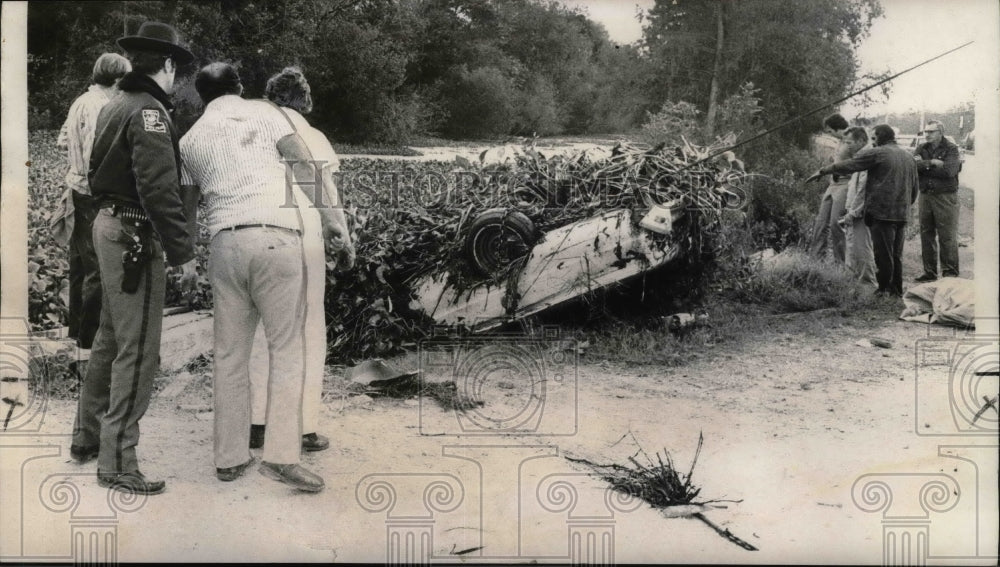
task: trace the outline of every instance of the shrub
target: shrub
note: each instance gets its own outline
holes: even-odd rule
[[[769,304],[778,312],[798,312],[830,307],[837,307],[850,311],[874,305],[875,295],[869,285],[859,283],[854,276],[841,265],[819,259],[800,251],[793,249],[761,261],[754,266],[748,278],[739,286],[732,290],[734,298],[745,303]]]
[[[431,130],[440,122],[443,112],[424,97],[416,93],[386,98],[382,110],[373,119],[373,131],[370,138],[374,143],[389,144],[408,144],[415,138]]]
[[[683,145],[685,139],[695,144],[700,138],[699,110],[692,104],[684,101],[677,102],[667,101],[656,114],[647,112],[647,119],[640,130],[639,139],[643,142],[653,146],[663,143],[670,145]]]
[[[758,94],[761,90],[754,87],[753,83],[749,82],[742,85],[737,92],[729,96],[719,105],[716,128],[716,133],[732,135],[732,139],[745,139],[755,132],[759,124],[759,114],[763,111]]]
[[[515,104],[519,97],[514,80],[498,68],[489,66],[476,68],[471,70],[463,65],[452,71],[454,79],[441,91],[444,98],[443,105],[450,116],[444,127],[444,134],[460,138],[484,138],[511,131],[515,123],[517,112]]]
[[[557,134],[562,131],[562,120],[559,110],[558,94],[552,81],[541,75],[532,75],[528,80],[523,90],[520,94],[520,101],[512,133],[527,135],[548,135]]]
[[[68,168],[65,154],[56,147],[57,131],[53,130],[29,132],[29,155],[30,161],[28,189],[29,195],[28,218],[28,272],[30,280],[28,291],[28,310],[29,322],[33,331],[45,330],[65,326],[67,322],[69,281],[68,274],[68,250],[57,244],[50,234],[49,222],[58,205],[65,186],[64,177]]]

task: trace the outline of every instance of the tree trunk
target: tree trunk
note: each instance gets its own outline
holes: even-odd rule
[[[724,39],[723,4],[722,0],[717,0],[716,7],[716,15],[717,31],[715,56],[708,105],[708,109],[706,119],[706,134],[709,139],[714,138],[718,111],[719,86]]]

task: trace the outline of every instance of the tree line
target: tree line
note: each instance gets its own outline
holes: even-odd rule
[[[635,131],[668,105],[687,104],[706,138],[721,134],[719,126],[749,129],[779,122],[847,93],[861,81],[854,52],[882,10],[878,0],[659,0],[643,18],[643,37],[633,45],[615,45],[603,28],[578,9],[545,0],[212,0],[201,2],[31,2],[28,19],[28,61],[30,124],[36,128],[59,126],[72,99],[86,89],[92,64],[104,51],[117,51],[114,39],[137,30],[142,21],[152,19],[175,24],[199,59],[181,74],[177,96],[179,124],[183,130],[200,114],[200,102],[191,85],[193,72],[201,64],[222,59],[237,64],[249,97],[261,97],[267,77],[293,63],[303,68],[314,92],[312,123],[340,142],[403,143],[426,134],[458,139],[494,138],[512,135],[605,134]],[[803,146],[819,118],[777,133],[779,138]],[[726,115],[726,102],[753,95],[751,120]]]

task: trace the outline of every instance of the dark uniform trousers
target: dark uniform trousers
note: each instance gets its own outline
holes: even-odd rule
[[[945,277],[959,277],[958,234],[959,204],[956,191],[937,193],[921,192],[919,196],[919,213],[923,268],[925,274],[937,275],[939,273]],[[938,269],[938,257],[940,243],[940,273]]]
[[[897,296],[903,296],[902,260],[906,223],[901,221],[890,221],[874,220],[869,227],[872,241],[876,267],[877,291]]]
[[[158,370],[162,315],[166,282],[162,248],[155,236],[149,239],[152,243],[151,258],[144,267],[135,293],[126,293],[121,290],[123,272],[122,255],[132,244],[131,236],[137,229],[131,224],[111,215],[109,209],[102,209],[94,220],[93,239],[100,268],[103,297],[100,325],[93,346],[87,373],[82,385],[72,444],[80,446],[100,446],[98,468],[103,475],[138,471],[136,449],[140,432],[138,422],[148,408],[153,389],[153,380]]]
[[[92,227],[97,211],[92,197],[73,190],[72,195],[74,206],[74,227],[69,243],[69,309],[68,336],[76,340],[79,347],[90,350],[100,322],[102,295],[99,268],[92,237]]]

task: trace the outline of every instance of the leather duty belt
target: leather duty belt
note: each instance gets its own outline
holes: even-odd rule
[[[137,223],[144,222],[149,222],[149,219],[145,212],[140,208],[117,203],[111,203],[101,206],[102,209],[109,209],[111,215],[119,218],[125,221]]]

